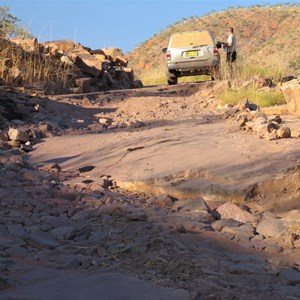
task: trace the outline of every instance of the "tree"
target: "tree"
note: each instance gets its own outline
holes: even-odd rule
[[[25,26],[17,24],[21,21],[16,17],[14,16],[9,12],[10,8],[6,6],[4,7],[0,7],[0,37],[9,37],[22,36],[26,38],[31,38],[32,36],[29,29],[25,27]]]

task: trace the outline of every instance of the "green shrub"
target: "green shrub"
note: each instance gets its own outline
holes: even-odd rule
[[[284,96],[281,91],[276,90],[266,91],[260,91],[254,88],[240,88],[242,89],[234,90],[229,90],[222,94],[218,95],[219,99],[225,104],[231,104],[236,105],[241,99],[246,98],[252,103],[254,103],[260,106],[261,107],[266,107],[270,106],[286,104],[286,102],[284,98]]]

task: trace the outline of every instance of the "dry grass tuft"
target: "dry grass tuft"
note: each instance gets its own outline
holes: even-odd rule
[[[71,73],[70,71],[70,67],[54,57],[38,52],[29,52],[25,51],[19,46],[5,39],[1,39],[0,44],[0,76],[3,80],[5,85],[12,87],[21,86],[31,88],[46,89],[58,89],[66,87]]]

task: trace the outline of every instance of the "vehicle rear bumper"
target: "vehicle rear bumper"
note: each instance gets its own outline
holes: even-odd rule
[[[212,70],[217,68],[218,66],[219,68],[220,60],[207,60],[205,61],[194,61],[191,63],[190,61],[186,62],[170,63],[167,64],[167,68],[169,72],[174,72],[178,74],[179,75],[196,75],[207,74],[211,73]]]

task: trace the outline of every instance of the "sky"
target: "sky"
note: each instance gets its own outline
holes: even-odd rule
[[[213,10],[220,11],[231,6],[249,6],[257,4],[275,4],[283,1],[237,0],[230,1],[222,0],[212,0],[208,1],[200,0],[85,0],[32,0],[28,1],[24,0],[0,0],[0,6],[10,6],[10,13],[19,18],[22,24],[26,25],[37,38],[41,42],[52,40],[65,39],[71,39],[93,49],[109,47],[117,47],[123,49],[124,53],[131,51],[138,45],[164,29],[169,25],[186,17],[195,16],[201,16]],[[292,2],[299,3],[300,0]]]

